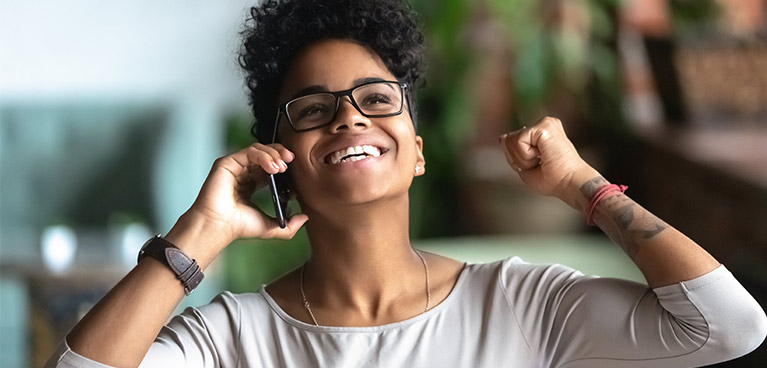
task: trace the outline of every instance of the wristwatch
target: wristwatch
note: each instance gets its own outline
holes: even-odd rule
[[[183,286],[185,294],[188,295],[197,287],[204,277],[204,275],[196,261],[191,259],[178,248],[170,242],[158,234],[145,242],[138,255],[138,263],[146,256],[150,256],[156,259],[170,268],[174,273]]]

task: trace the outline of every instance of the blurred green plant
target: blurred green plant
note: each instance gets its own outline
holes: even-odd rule
[[[675,36],[682,38],[708,36],[713,33],[717,32],[717,19],[721,9],[715,0],[671,0],[669,4],[671,12],[673,27]]]
[[[458,202],[461,179],[461,156],[474,131],[481,128],[476,120],[473,91],[470,79],[472,68],[484,55],[469,52],[472,48],[466,36],[486,12],[504,31],[503,38],[509,43],[497,46],[513,50],[509,63],[513,101],[508,101],[517,120],[529,124],[549,112],[555,100],[564,95],[572,101],[581,122],[597,132],[597,141],[614,142],[615,131],[621,134],[626,131],[621,106],[621,91],[615,38],[616,34],[615,19],[620,0],[566,1],[514,0],[488,0],[481,2],[462,0],[413,0],[412,5],[422,18],[428,45],[426,83],[419,96],[419,133],[423,138],[428,174],[416,179],[411,189],[411,235],[415,237],[447,236],[461,233],[465,228],[461,225],[463,213]],[[516,129],[515,122],[508,121],[508,129]]]
[[[616,30],[613,19],[620,0],[573,1],[507,0],[487,0],[498,21],[505,25],[506,35],[514,50],[512,68],[514,99],[516,112],[525,122],[540,117],[549,107],[554,97],[563,93],[571,95],[586,107],[581,112],[585,117],[594,106],[588,93],[595,86],[617,86],[619,79],[617,54],[614,45]]]
[[[421,18],[426,39],[427,48],[425,56],[426,67],[425,84],[419,92],[418,133],[424,140],[424,154],[426,161],[427,174],[414,179],[410,192],[410,227],[411,237],[416,238],[453,235],[461,229],[460,204],[456,201],[460,180],[457,164],[462,148],[473,127],[474,108],[469,92],[471,88],[467,75],[477,56],[466,52],[466,45],[460,41],[471,14],[469,0],[416,0],[411,3]]]

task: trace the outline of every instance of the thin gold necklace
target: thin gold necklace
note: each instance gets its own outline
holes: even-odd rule
[[[430,308],[430,280],[428,266],[425,260],[420,251],[413,249],[420,259],[424,267],[426,283],[426,305],[424,310],[422,314],[427,312]],[[304,306],[311,318],[313,322],[316,326],[320,326],[319,325],[311,309],[310,304],[306,297],[304,289],[304,273],[306,262],[302,266],[300,274],[300,289],[303,301]]]

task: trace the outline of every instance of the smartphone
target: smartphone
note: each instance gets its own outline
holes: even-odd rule
[[[280,173],[276,174],[268,174],[270,193],[274,204],[275,212],[275,217],[281,229],[286,227],[287,217],[289,216],[287,204],[290,197],[290,195],[287,184],[286,173]],[[281,110],[278,110],[275,121],[272,136],[272,143],[278,143],[277,130],[281,115]]]
[[[269,183],[268,183],[275,210],[275,217],[281,229],[286,227],[286,220],[289,215],[287,205],[289,198],[289,193],[285,179],[284,173],[279,174],[269,174]]]

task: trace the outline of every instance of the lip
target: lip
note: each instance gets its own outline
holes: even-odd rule
[[[355,146],[361,146],[368,145],[373,146],[379,149],[382,154],[374,159],[376,159],[384,156],[389,150],[387,142],[383,139],[374,136],[364,135],[359,135],[357,136],[347,136],[333,140],[333,142],[319,151],[318,160],[319,161],[325,164],[334,166],[358,163],[372,159],[374,157],[370,157],[359,161],[335,164],[331,164],[329,160],[330,155],[339,150]]]

